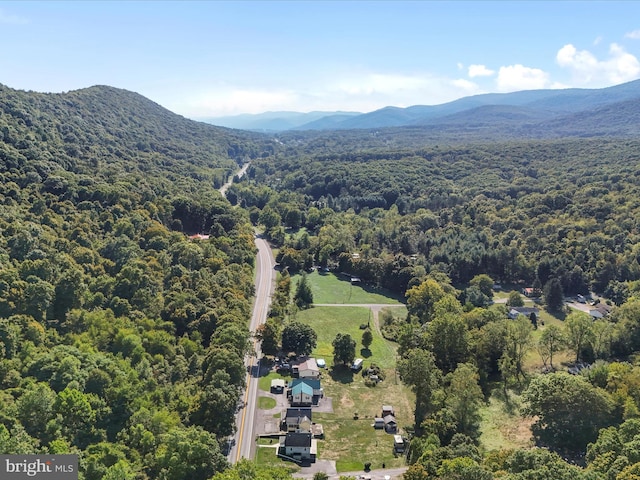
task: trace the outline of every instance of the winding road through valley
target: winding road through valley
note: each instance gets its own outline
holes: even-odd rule
[[[258,392],[258,383],[261,353],[259,341],[252,336],[252,352],[244,358],[247,371],[245,390],[240,399],[238,412],[236,416],[236,432],[233,438],[229,440],[229,446],[227,458],[230,463],[235,463],[242,458],[252,459],[254,457],[256,445],[254,441]],[[275,283],[275,262],[268,242],[258,234],[254,239],[257,249],[256,264],[255,293],[252,317],[249,328],[253,334],[259,325],[266,321],[267,316]],[[229,177],[228,181],[219,190],[224,197],[235,177],[240,177],[246,173],[249,163],[245,163],[239,171]]]

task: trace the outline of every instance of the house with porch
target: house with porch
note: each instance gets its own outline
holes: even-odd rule
[[[312,409],[309,407],[300,407],[298,408],[288,408],[282,415],[283,420],[281,426],[281,430],[288,432],[310,432],[312,423]]]
[[[279,455],[283,455],[294,460],[299,462],[306,461],[315,462],[317,451],[317,440],[312,438],[312,434],[303,432],[299,433],[294,432],[280,437],[280,442]]]

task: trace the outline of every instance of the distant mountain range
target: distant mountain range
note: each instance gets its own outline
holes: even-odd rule
[[[244,114],[233,116],[209,118],[199,118],[197,120],[223,127],[264,132],[277,132],[298,129],[321,129],[332,128],[331,125],[355,116],[359,116],[363,114],[359,112],[318,112],[320,111],[306,113],[286,111],[278,111],[276,112],[267,112],[259,114]],[[313,125],[317,122],[324,122],[320,128],[314,128]]]
[[[522,134],[525,129],[528,136],[549,136],[550,130],[554,130],[558,135],[640,134],[640,79],[616,86],[599,89],[532,90],[500,94],[493,93],[466,97],[447,103],[433,106],[387,107],[368,113],[346,112],[269,112],[261,114],[201,119],[206,122],[225,127],[267,132],[279,132],[291,130],[326,130],[375,129],[393,127],[424,127],[430,130],[453,131],[461,128],[486,129],[505,128],[515,134]]]

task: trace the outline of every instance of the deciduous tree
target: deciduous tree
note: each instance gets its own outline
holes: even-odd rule
[[[565,335],[567,340],[567,344],[571,350],[575,352],[576,356],[576,362],[579,361],[583,347],[590,343],[592,335],[592,327],[593,321],[588,313],[575,311],[568,315],[565,321]]]
[[[533,427],[534,435],[544,444],[556,447],[578,450],[585,448],[588,443],[595,440],[600,429],[609,425],[612,420],[613,402],[605,391],[592,385],[582,377],[577,375],[571,375],[565,372],[559,372],[535,377],[522,395],[526,403],[524,414],[538,418]]]
[[[537,347],[539,353],[540,353],[544,366],[549,360],[549,365],[553,370],[553,356],[564,349],[566,345],[566,338],[561,328],[553,324],[552,324],[545,327],[539,339]]]
[[[436,391],[441,386],[442,373],[437,367],[432,353],[421,349],[416,348],[409,351],[403,358],[398,361],[398,371],[403,382],[409,386],[416,396],[415,417],[415,425],[419,429],[426,415],[432,412],[433,408],[433,397]]]
[[[282,333],[282,338],[281,343],[283,351],[287,353],[292,352],[298,355],[309,355],[316,346],[317,342],[317,335],[311,326],[297,321],[291,321],[284,326]]]
[[[334,351],[334,363],[338,363],[347,364],[352,362],[355,358],[355,353],[356,343],[349,334],[338,333],[332,343]]]

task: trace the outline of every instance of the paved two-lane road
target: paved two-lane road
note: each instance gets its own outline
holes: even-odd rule
[[[254,339],[253,344],[254,355],[249,356],[244,360],[247,367],[246,389],[240,401],[245,405],[240,409],[236,419],[237,430],[228,455],[228,460],[233,463],[243,458],[252,459],[255,452],[255,415],[257,407],[259,359],[261,355],[259,342]],[[268,243],[264,238],[256,237],[256,245],[258,249],[256,261],[255,298],[250,328],[251,332],[255,332],[258,326],[266,321],[275,282],[275,262]]]

